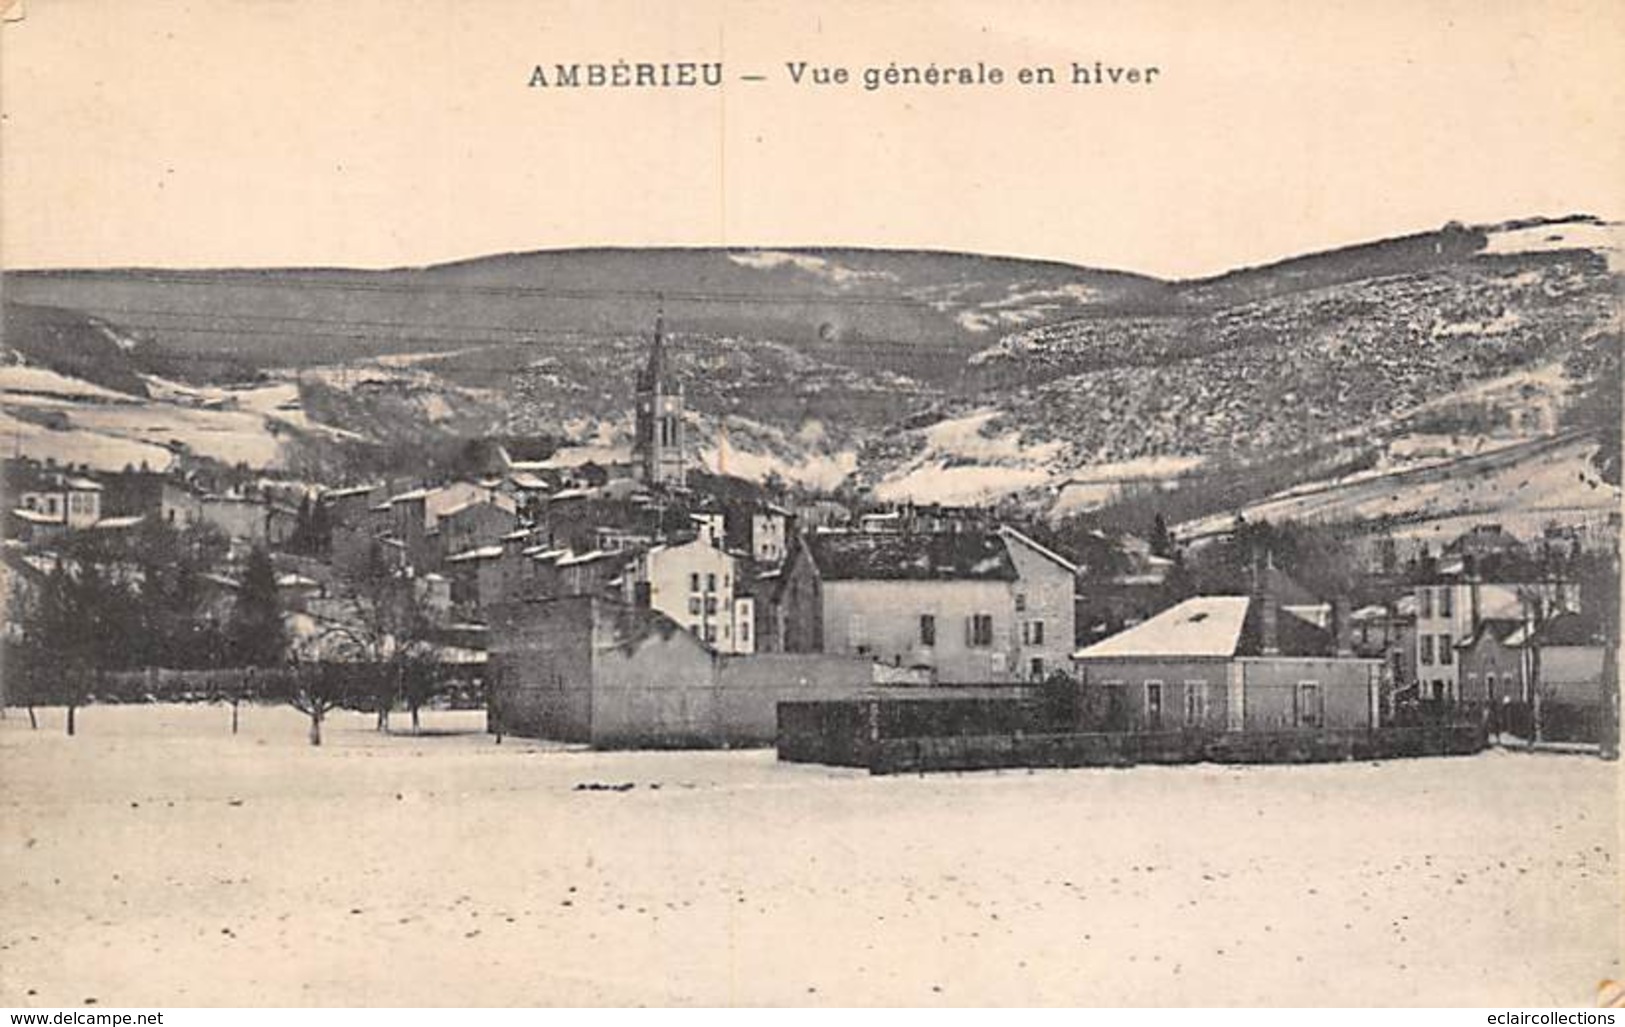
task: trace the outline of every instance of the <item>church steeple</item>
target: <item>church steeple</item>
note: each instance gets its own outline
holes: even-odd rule
[[[635,404],[634,471],[638,478],[646,483],[682,487],[686,482],[686,463],[684,451],[684,417],[682,384],[670,362],[664,338],[663,300],[656,316],[654,333],[647,359],[637,378]]]

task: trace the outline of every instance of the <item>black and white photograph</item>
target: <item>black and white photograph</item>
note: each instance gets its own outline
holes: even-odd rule
[[[1622,342],[1625,332],[1625,6],[1608,2],[954,2],[11,0],[0,7],[0,1005],[21,1012],[292,1007],[962,1007],[1595,1009],[1587,1018],[1498,1022],[1607,1024],[1624,1003],[1619,725]]]

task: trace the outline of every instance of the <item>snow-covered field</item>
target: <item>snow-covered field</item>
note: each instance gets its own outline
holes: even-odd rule
[[[220,707],[92,708],[81,712],[79,737],[63,736],[60,711],[43,711],[38,732],[14,709],[0,726],[0,1005],[513,1004],[1452,1004],[1536,1006],[1589,1003],[1598,980],[1620,977],[1617,766],[1592,757],[1493,753],[1467,758],[1301,767],[1184,767],[892,778],[775,763],[771,753],[590,753],[477,734],[478,714],[428,714],[429,736],[377,736],[359,715],[331,720],[326,747],[307,748],[297,713],[248,708],[238,737]]]

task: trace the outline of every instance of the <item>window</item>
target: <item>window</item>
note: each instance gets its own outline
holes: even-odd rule
[[[1031,644],[1036,645],[1044,645],[1044,622],[1040,620],[1031,621]]]
[[[704,598],[704,612],[709,615],[715,615],[718,611],[717,596],[708,594]]]
[[[688,612],[692,615],[699,615],[702,611],[701,601],[699,597],[695,596],[690,596],[688,602]]]
[[[1205,681],[1193,680],[1184,682],[1185,696],[1185,723],[1191,726],[1202,726],[1207,718],[1207,686]]]
[[[934,647],[936,643],[936,617],[931,614],[922,614],[919,619],[919,633],[920,645],[924,647]]]
[[[742,620],[739,625],[739,640],[743,643],[749,643],[751,635],[751,622],[748,620]]]
[[[1434,638],[1430,635],[1423,635],[1419,637],[1420,651],[1419,662],[1424,665],[1432,665],[1434,662]]]
[[[698,572],[690,574],[690,591],[696,593],[701,592],[701,576]]]
[[[1426,587],[1419,589],[1419,617],[1426,619],[1433,616],[1433,590]]]
[[[1015,606],[1014,607],[1016,612],[1023,612],[1027,609],[1026,594],[1017,592],[1014,599]]]
[[[1313,727],[1317,728],[1321,726],[1321,700],[1317,682],[1299,682],[1296,692],[1296,722],[1299,727]]]
[[[1440,665],[1452,665],[1454,649],[1452,636],[1446,633],[1440,635],[1438,644]]]
[[[1045,674],[1045,664],[1043,658],[1033,658],[1030,662],[1030,678],[1035,681],[1040,681],[1044,680]]]
[[[1154,729],[1160,728],[1162,713],[1162,681],[1146,681],[1144,685],[1146,718],[1148,725]]]
[[[715,592],[717,589],[717,579],[715,573],[706,573],[705,590],[708,592]]]
[[[1439,590],[1438,605],[1439,615],[1442,617],[1451,617],[1453,614],[1453,588],[1448,586]]]
[[[973,647],[987,647],[993,645],[993,617],[989,614],[975,614],[967,619],[967,644]]]
[[[704,637],[706,642],[711,643],[715,643],[717,639],[716,625],[706,625],[704,629]]]

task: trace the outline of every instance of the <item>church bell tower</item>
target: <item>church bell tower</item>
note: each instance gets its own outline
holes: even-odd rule
[[[634,472],[639,480],[651,485],[682,487],[686,484],[685,438],[683,386],[669,363],[664,336],[663,315],[657,315],[653,338],[645,365],[637,378],[635,396]]]

